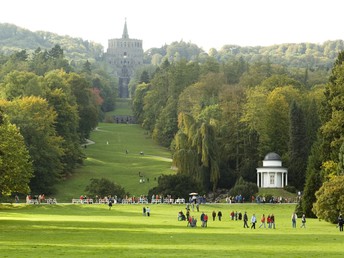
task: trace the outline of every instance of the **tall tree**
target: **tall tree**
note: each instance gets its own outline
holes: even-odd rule
[[[78,128],[81,140],[83,140],[89,137],[91,131],[96,128],[99,120],[99,105],[97,105],[94,95],[92,94],[90,85],[83,76],[79,75],[75,73],[68,74],[67,82],[76,100],[78,107],[78,111],[80,119]]]
[[[180,132],[176,137],[175,153],[173,157],[173,162],[180,173],[189,173],[195,180],[203,185],[204,190],[211,190],[215,191],[220,177],[219,164],[219,157],[218,148],[215,137],[215,133],[213,127],[207,123],[203,122],[197,123],[191,116],[181,113],[179,115],[179,124]]]
[[[295,186],[297,189],[302,190],[304,186],[305,180],[306,169],[307,163],[305,162],[308,157],[308,152],[307,147],[308,145],[306,131],[306,126],[304,117],[302,109],[293,101],[290,110],[290,130],[289,153],[289,157],[288,174],[289,184]]]
[[[0,109],[0,190],[0,196],[9,195],[15,192],[28,194],[30,191],[29,184],[31,177],[32,179],[33,171],[32,164],[30,160],[29,152],[26,148],[24,140],[17,127],[9,123],[8,119]]]
[[[55,130],[56,112],[48,105],[47,101],[41,98],[33,97],[27,97],[15,100],[11,102],[2,101],[1,105],[10,118],[12,123],[16,125],[20,130],[20,132],[23,136],[32,161],[34,172],[34,176],[30,182],[30,188],[35,193],[42,193],[49,194],[53,192],[53,186],[59,179],[61,175],[63,167],[61,161],[61,157],[63,153],[62,145],[63,139],[57,135]]]
[[[340,176],[336,176],[331,179],[323,184],[320,189],[316,193],[317,200],[314,205],[313,210],[317,216],[317,217],[333,223],[337,222],[338,215],[344,208],[344,175]]]

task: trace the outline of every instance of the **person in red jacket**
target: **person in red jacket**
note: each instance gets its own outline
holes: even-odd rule
[[[208,215],[206,214],[204,214],[204,227],[207,227]]]

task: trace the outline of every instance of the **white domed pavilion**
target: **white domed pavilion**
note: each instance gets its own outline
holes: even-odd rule
[[[265,156],[265,157],[263,161],[263,167],[257,168],[257,186],[263,188],[282,188],[288,184],[288,172],[287,168],[282,167],[282,162],[281,158],[277,153],[271,152]]]

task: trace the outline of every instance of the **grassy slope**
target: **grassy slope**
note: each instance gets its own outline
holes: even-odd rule
[[[184,205],[151,205],[151,217],[142,216],[142,205],[113,205],[111,212],[106,205],[68,205],[20,205],[6,206],[0,205],[0,257],[157,257],[289,257],[342,257],[342,245],[344,241],[344,234],[340,234],[334,225],[314,219],[307,219],[307,229],[301,229],[299,220],[297,229],[292,229],[290,217],[295,205],[220,204],[210,204],[201,206],[201,210],[209,214],[213,211],[221,210],[224,216],[222,221],[209,221],[207,228],[187,228],[185,221],[177,221],[177,212],[185,209]],[[229,214],[232,210],[247,211],[250,217],[255,212],[259,218],[263,214],[275,213],[276,218],[276,229],[244,229],[242,221],[229,221]],[[200,213],[195,212],[190,213],[199,219]]]
[[[92,133],[91,139],[95,144],[88,145],[85,151],[87,158],[84,166],[77,170],[72,177],[58,185],[58,191],[56,196],[59,202],[70,202],[72,198],[76,198],[85,193],[84,190],[86,186],[91,178],[100,178],[105,177],[123,186],[131,194],[137,196],[143,194],[147,194],[149,189],[157,184],[156,178],[162,174],[172,173],[171,166],[171,155],[167,150],[156,145],[145,133],[138,125],[116,124],[105,124],[99,124],[98,129]],[[140,183],[139,172],[149,178],[149,182],[144,183]],[[144,155],[139,155],[142,150]],[[125,153],[128,149],[128,154]]]
[[[107,123],[100,123],[97,129],[91,135],[91,140],[96,143],[89,145],[84,150],[87,157],[83,166],[75,171],[72,177],[58,185],[56,197],[59,202],[71,202],[71,198],[78,198],[81,194],[85,194],[84,190],[86,185],[88,185],[91,178],[107,178],[121,185],[132,195],[138,196],[143,194],[146,195],[150,189],[158,183],[155,179],[162,174],[174,173],[171,169],[171,155],[168,150],[157,145],[153,141],[139,125]],[[117,105],[116,114],[132,114],[127,100],[120,100]],[[139,171],[150,181],[145,183],[140,183]],[[142,150],[144,155],[139,155]],[[128,149],[128,154],[125,153]]]

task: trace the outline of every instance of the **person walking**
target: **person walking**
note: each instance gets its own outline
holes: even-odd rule
[[[221,221],[222,216],[222,212],[220,211],[218,211],[218,215],[217,213],[219,221]]]
[[[254,213],[251,218],[251,222],[252,226],[251,224],[251,230],[252,228],[255,229],[256,219],[256,217]]]
[[[209,215],[205,214],[203,220],[204,218],[204,227],[207,227],[208,216]]]
[[[342,233],[343,231],[344,220],[341,213],[338,218],[338,223],[339,229]]]
[[[200,217],[201,222],[201,226],[204,227],[205,223],[204,222],[204,217],[205,215],[203,211]]]
[[[275,222],[275,218],[274,214],[271,214],[270,218],[271,228],[276,229]]]
[[[110,199],[108,203],[109,209],[110,211],[112,207],[112,200]]]
[[[303,214],[301,220],[302,224],[300,228],[306,228],[306,219],[305,214]]]
[[[292,218],[292,227],[295,228],[296,228],[296,222],[297,216],[295,212],[292,214],[291,220]]]
[[[271,218],[270,214],[269,214],[266,220],[267,220],[268,228],[271,228]]]
[[[150,215],[150,208],[148,206],[146,209],[146,213],[149,218]]]
[[[263,225],[265,229],[266,227],[266,221],[265,223],[266,219],[264,214],[263,214],[261,219],[261,223],[259,227],[260,229]]]
[[[243,218],[244,224],[244,228],[249,228],[248,224],[247,223],[248,219],[247,212],[245,212]]]
[[[213,210],[212,215],[213,221],[215,221],[216,216],[216,212],[214,211]]]

